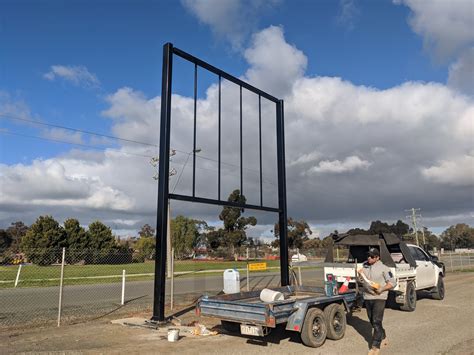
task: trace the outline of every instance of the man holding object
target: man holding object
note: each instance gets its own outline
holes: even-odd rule
[[[363,295],[368,317],[373,329],[372,346],[368,354],[371,355],[376,355],[380,353],[380,347],[383,341],[386,337],[385,331],[382,324],[385,306],[386,301],[388,297],[388,291],[396,286],[396,282],[390,269],[380,261],[380,253],[378,249],[374,248],[370,248],[368,254],[368,258],[359,272],[364,282],[364,288]]]

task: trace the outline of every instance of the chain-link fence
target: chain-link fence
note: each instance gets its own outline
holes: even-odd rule
[[[139,251],[119,249],[103,250],[79,250],[57,248],[59,249],[32,249],[24,253],[4,257],[0,269],[0,326],[18,326],[36,324],[56,324],[60,316],[60,324],[68,324],[95,319],[111,314],[130,314],[143,311],[151,313],[153,303],[155,262],[154,255],[145,255]],[[252,288],[277,286],[280,281],[279,257],[270,256],[265,258],[265,252],[259,249],[254,249],[254,254],[249,251],[249,257],[238,255],[234,258],[211,255],[201,255],[193,259],[173,261],[173,271],[166,277],[166,312],[170,315],[178,309],[192,305],[201,295],[214,295],[223,291],[223,272],[227,269],[236,269],[241,276],[239,281],[244,291],[248,284]],[[251,271],[247,280],[247,265],[262,260],[267,264],[265,270]]]
[[[64,249],[64,265],[63,260],[63,249],[38,249],[29,251],[26,255],[18,254],[5,259],[0,268],[0,327],[21,326],[35,324],[56,324],[60,315],[60,325],[101,318],[109,314],[128,315],[140,312],[151,314],[153,301],[155,261],[150,259],[155,255],[144,256],[140,252],[129,250],[82,250]],[[281,280],[278,250],[267,246],[238,248],[224,257],[214,253],[202,253],[190,259],[172,261],[173,270],[166,279],[166,314],[170,315],[183,308],[192,306],[199,297],[205,295],[215,295],[223,291],[224,285],[223,274],[225,270],[232,269],[236,271],[238,287],[243,291],[279,286]],[[305,285],[322,286],[323,278],[323,265],[326,248],[290,250],[290,279],[292,283],[300,282]],[[465,252],[459,253],[449,252],[438,255],[448,272],[474,269],[474,253]],[[335,259],[342,261],[347,260],[347,250],[341,248],[334,252]]]
[[[48,323],[57,321],[61,307],[61,323],[71,323],[76,321],[97,318],[126,306],[128,310],[150,307],[153,294],[154,261],[136,262],[133,251],[123,250],[82,250],[64,249],[64,264],[63,260],[63,249],[34,249],[13,257],[13,265],[1,265],[0,270],[0,325],[17,325],[35,323]],[[17,263],[19,260],[28,262]]]
[[[468,251],[458,252],[446,251],[442,253],[441,252],[437,253],[439,260],[444,264],[446,272],[461,271],[474,271],[474,251]]]

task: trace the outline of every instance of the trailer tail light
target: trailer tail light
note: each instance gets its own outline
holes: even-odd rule
[[[268,327],[270,327],[274,328],[276,325],[276,321],[274,316],[270,316],[266,318],[266,322],[265,322]]]
[[[295,325],[294,328],[295,331],[299,331],[299,326],[297,325]]]
[[[195,310],[195,312],[196,316],[200,316],[201,312],[200,307],[196,307]]]

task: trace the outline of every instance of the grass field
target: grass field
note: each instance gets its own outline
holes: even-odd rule
[[[113,282],[118,282],[122,276],[122,270],[126,271],[128,281],[149,280],[153,280],[155,266],[154,262],[141,263],[110,265],[66,265],[64,269],[64,285],[108,283]],[[185,277],[186,274],[198,275],[200,276],[214,274],[219,274],[226,269],[246,269],[247,265],[247,261],[200,261],[186,260],[186,261],[175,261],[175,270],[176,277]],[[60,265],[49,266],[23,265],[21,271],[19,279],[18,287],[32,287],[55,286],[59,284],[60,274],[61,269]],[[14,283],[16,278],[19,266],[0,266],[0,288],[9,288],[14,287]],[[279,267],[279,260],[266,261],[268,267]],[[207,270],[210,272],[202,273]]]

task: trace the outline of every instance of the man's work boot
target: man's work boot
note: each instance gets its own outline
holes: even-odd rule
[[[380,349],[375,347],[373,347],[369,350],[368,355],[379,355],[380,353]]]

